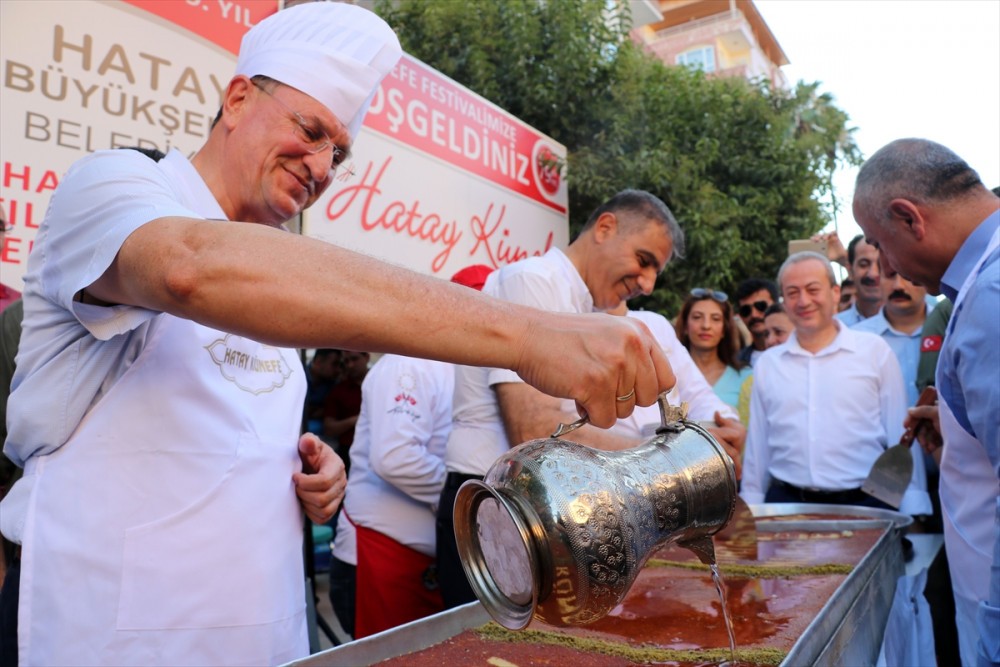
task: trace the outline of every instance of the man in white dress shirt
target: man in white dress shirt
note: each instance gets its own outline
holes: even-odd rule
[[[829,260],[817,253],[805,252],[789,256],[778,273],[786,311],[796,330],[785,343],[769,350],[755,367],[750,422],[741,493],[748,503],[772,502],[823,503],[888,507],[860,490],[874,462],[887,447],[898,443],[907,406],[900,369],[892,350],[878,335],[851,330],[834,318],[840,293]],[[914,451],[914,475],[899,510],[912,514],[929,514],[931,509],[923,475],[924,469],[919,452]]]

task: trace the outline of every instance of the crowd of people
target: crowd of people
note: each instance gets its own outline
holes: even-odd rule
[[[659,275],[685,252],[683,225],[656,194],[626,188],[595,209],[569,246],[498,268],[472,265],[446,281],[406,271],[283,229],[283,223],[317,200],[348,153],[376,88],[402,53],[392,29],[370,12],[344,3],[305,3],[277,13],[249,30],[205,147],[189,160],[176,151],[155,156],[129,150],[99,151],[75,163],[58,187],[31,253],[22,298],[1,313],[7,385],[5,454],[18,470],[5,479],[0,514],[6,572],[0,592],[0,662],[14,664],[269,664],[299,659],[308,652],[301,519],[335,527],[330,599],[345,630],[359,638],[474,599],[454,543],[453,508],[456,491],[512,446],[549,435],[558,424],[589,418],[571,439],[606,451],[632,448],[654,433],[660,419],[655,400],[663,392],[706,427],[732,457],[747,502],[827,503],[887,507],[860,489],[874,461],[909,428],[917,432],[912,477],[899,509],[943,530],[955,609],[952,620],[962,665],[1000,662],[1000,249],[1000,200],[953,151],[921,138],[895,141],[871,156],[858,175],[853,212],[864,233],[845,245],[826,234],[826,252],[792,253],[775,276],[747,277],[731,296],[711,284],[691,289],[676,317],[629,308],[628,301],[653,290]],[[915,408],[918,386],[937,385],[939,402]],[[297,358],[301,349],[315,350],[305,367]],[[386,311],[407,327],[386,327]]]

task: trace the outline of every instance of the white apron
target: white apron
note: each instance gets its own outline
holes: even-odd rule
[[[144,349],[133,364],[85,418],[69,441],[53,454],[30,460],[25,473],[36,477],[25,523],[19,610],[19,656],[22,665],[255,665],[282,663],[308,654],[302,555],[302,517],[291,477],[301,466],[297,448],[299,422],[305,393],[304,374],[293,350],[280,350],[164,314],[152,322]]]
[[[957,422],[950,408],[942,397],[939,403],[940,421],[945,443],[941,459],[940,494],[946,547],[955,600],[961,659],[963,665],[975,665],[978,636],[976,621],[978,603],[988,592],[993,548],[997,530],[996,523],[998,480],[984,447]],[[999,246],[996,232],[957,295],[953,312],[956,313],[984,261]]]

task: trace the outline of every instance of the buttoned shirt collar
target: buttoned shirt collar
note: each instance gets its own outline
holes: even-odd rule
[[[842,349],[849,352],[854,352],[857,348],[857,341],[855,338],[845,334],[848,328],[840,321],[835,318],[833,323],[837,330],[837,334],[833,340],[825,347],[814,353],[809,351],[802,347],[797,338],[797,331],[793,330],[785,344],[781,346],[783,353],[810,356],[822,356],[833,354]]]
[[[955,301],[960,290],[969,274],[975,266],[981,255],[1000,223],[1000,210],[996,210],[985,219],[969,236],[962,245],[943,276],[941,282],[941,290],[950,300]]]

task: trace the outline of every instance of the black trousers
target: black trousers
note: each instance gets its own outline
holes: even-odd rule
[[[449,609],[476,600],[476,596],[468,582],[458,552],[454,529],[454,503],[459,487],[469,479],[482,479],[482,476],[470,475],[458,473],[449,473],[441,493],[436,522],[436,556],[439,584],[445,608]]]
[[[891,506],[869,495],[860,489],[851,489],[840,491],[820,491],[801,488],[772,477],[772,482],[765,496],[765,503],[796,503],[849,505],[894,510]]]
[[[17,619],[19,592],[20,566],[20,560],[15,558],[8,561],[9,565],[0,589],[0,667],[17,667],[18,661],[17,626]]]
[[[330,563],[329,576],[329,596],[332,607],[343,630],[353,638],[355,629],[356,566],[347,563],[333,556]]]

